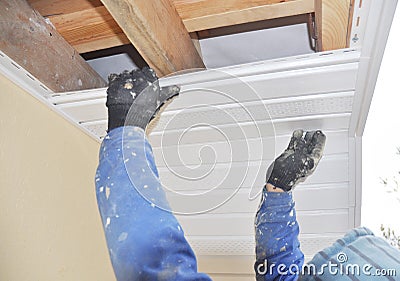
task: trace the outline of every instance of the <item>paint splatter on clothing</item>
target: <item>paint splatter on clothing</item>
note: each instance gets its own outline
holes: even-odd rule
[[[116,277],[118,281],[137,280],[179,280],[183,281],[190,280],[208,281],[212,280],[205,274],[197,272],[197,262],[194,253],[185,238],[181,227],[173,214],[169,211],[169,206],[160,184],[151,148],[142,129],[135,127],[122,127],[112,130],[102,144],[100,151],[100,160],[96,175],[96,195],[111,259]]]
[[[256,261],[254,266],[257,281],[288,280],[298,280],[299,271],[304,263],[304,256],[300,249],[300,243],[298,239],[299,231],[299,226],[296,220],[295,204],[293,200],[291,192],[267,192],[264,187],[260,205],[256,215],[255,222],[256,256]]]

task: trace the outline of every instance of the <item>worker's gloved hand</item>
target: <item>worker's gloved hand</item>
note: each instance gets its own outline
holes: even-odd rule
[[[320,131],[308,131],[303,138],[303,130],[295,130],[293,134],[287,149],[280,155],[268,169],[267,174],[267,183],[271,184],[284,190],[285,191],[289,191],[293,189],[296,184],[303,180],[315,170],[323,154],[323,150],[325,145],[326,136]]]
[[[151,68],[146,67],[141,70],[125,71],[120,74],[111,74],[108,79],[109,81],[109,87],[107,90],[107,100],[106,105],[108,108],[108,131],[118,127],[126,125],[137,126],[145,129],[147,125],[164,103],[171,98],[179,94],[179,86],[173,86],[160,88],[157,76]]]

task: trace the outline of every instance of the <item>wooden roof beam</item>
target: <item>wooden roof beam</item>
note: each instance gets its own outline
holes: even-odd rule
[[[60,92],[103,87],[107,84],[64,39],[44,18],[31,8],[29,4],[24,0],[4,0],[0,9],[1,27],[1,32],[0,49],[8,56],[38,79],[49,88],[56,92]]]
[[[180,18],[175,8],[169,0],[122,0],[118,1],[112,0],[102,0],[102,2],[138,51],[147,63],[161,76],[167,75],[181,70],[197,68],[204,68],[204,64]]]

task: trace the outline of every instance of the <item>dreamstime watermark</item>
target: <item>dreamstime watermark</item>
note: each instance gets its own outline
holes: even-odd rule
[[[369,263],[359,264],[347,263],[349,257],[344,253],[339,253],[336,257],[336,261],[331,260],[318,266],[314,264],[305,264],[300,267],[298,264],[269,264],[267,260],[257,265],[256,270],[259,275],[271,275],[275,272],[282,276],[289,275],[294,275],[298,274],[308,276],[321,276],[325,275],[338,276],[363,276],[397,276],[397,269],[392,269],[376,268]]]

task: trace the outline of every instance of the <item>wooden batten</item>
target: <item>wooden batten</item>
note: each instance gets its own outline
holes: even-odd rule
[[[84,53],[131,43],[114,19],[103,5],[100,0],[69,0],[67,6],[65,0],[55,0],[50,2],[46,0],[28,0],[32,7],[37,10],[40,14],[49,19],[66,41],[80,53]]]
[[[310,13],[314,12],[314,0],[292,0],[288,1],[276,0],[260,0],[256,1],[246,0],[223,1],[205,0],[196,1],[180,0],[172,0],[188,31],[192,32],[233,25],[291,16]]]
[[[83,53],[122,45],[130,43],[129,40],[110,14],[104,6],[92,8],[63,15],[50,16],[50,20],[51,22],[63,36],[69,44],[73,46],[79,53]]]

